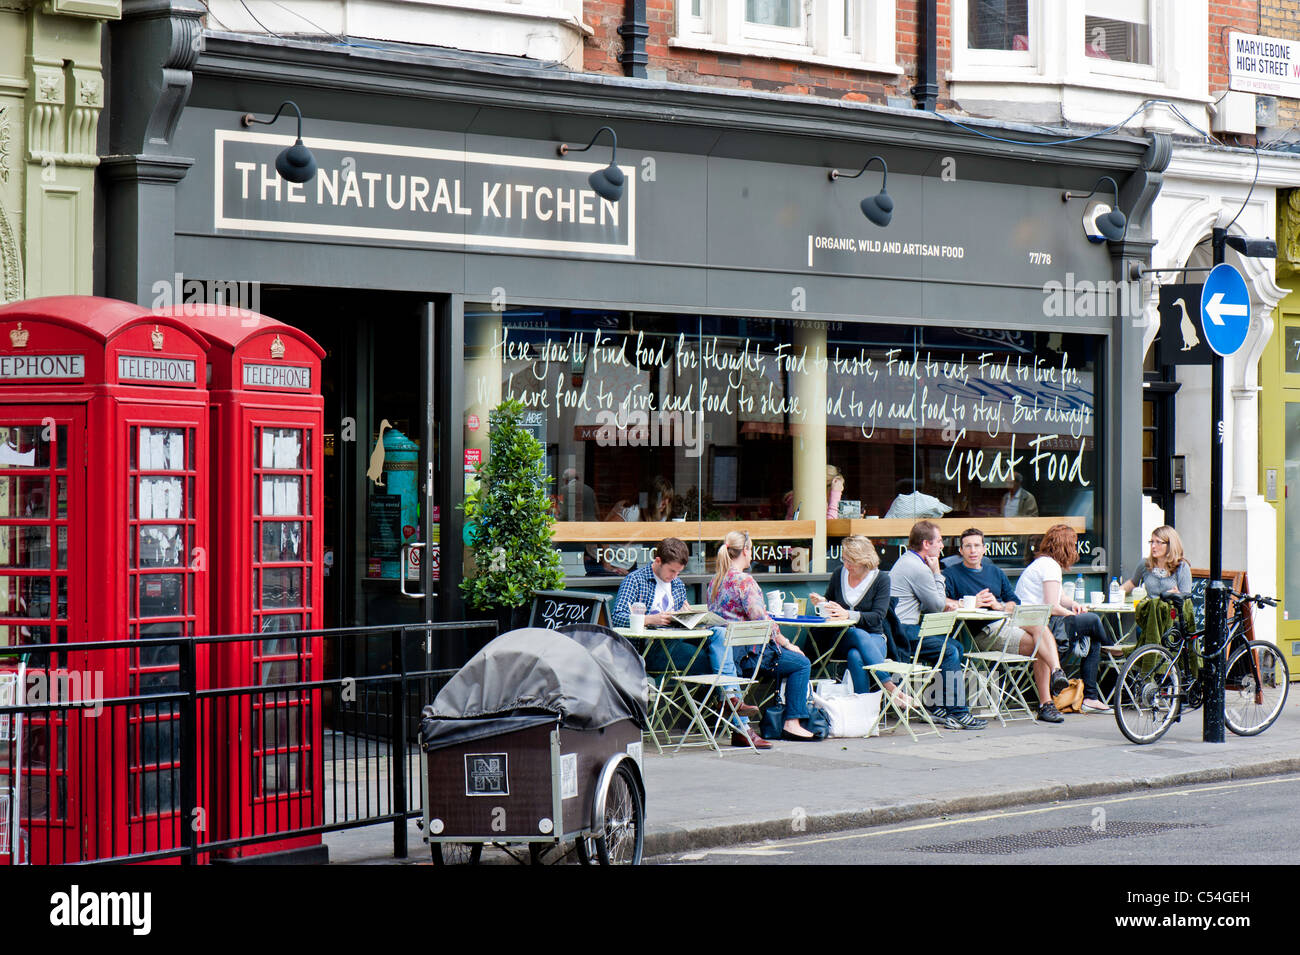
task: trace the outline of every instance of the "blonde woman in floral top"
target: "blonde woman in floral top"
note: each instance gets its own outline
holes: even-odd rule
[[[782,739],[794,741],[816,741],[816,737],[803,727],[799,720],[809,717],[807,703],[810,672],[810,662],[800,649],[785,637],[776,623],[771,622],[772,640],[761,660],[747,648],[735,648],[737,670],[744,675],[756,669],[777,679],[786,678],[784,722]],[[709,610],[725,620],[754,621],[769,619],[758,583],[746,571],[752,560],[752,544],[747,532],[733,531],[727,535],[718,551],[715,576],[709,589]]]

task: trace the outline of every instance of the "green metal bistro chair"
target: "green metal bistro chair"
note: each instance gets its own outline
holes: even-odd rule
[[[930,728],[919,735],[940,734],[928,711],[922,706],[919,710],[900,706],[884,689],[884,684],[890,675],[897,675],[901,682],[899,688],[919,703],[925,690],[939,672],[939,663],[943,657],[956,620],[955,612],[928,613],[921,620],[911,663],[886,660],[880,663],[865,666],[882,690],[882,705],[872,731],[891,710],[915,741],[920,737],[910,726],[912,715],[919,714]],[[926,664],[920,658],[925,637],[943,636],[943,643],[934,664]]]
[[[740,688],[742,701],[759,681],[753,678],[713,674],[690,676],[676,675],[674,678],[683,691],[681,695],[690,711],[691,719],[674,751],[679,751],[683,745],[708,745],[721,756],[723,751],[717,739],[721,733],[730,734],[734,728],[730,721],[732,715],[723,704],[720,688],[724,686],[736,686]],[[737,621],[729,623],[726,629],[724,653],[730,654],[735,647],[755,647],[761,660],[771,633],[771,621]],[[750,751],[757,752],[752,740],[747,736]],[[700,739],[688,742],[692,735],[698,735]]]
[[[975,677],[978,694],[988,701],[991,714],[1004,726],[1008,719],[1033,719],[1035,714],[1025,695],[1026,688],[1033,688],[1033,665],[1037,656],[1003,651],[974,651],[965,655],[969,670]],[[1018,605],[999,630],[1011,627],[1023,629],[1046,626],[1050,617],[1050,608],[1046,605]]]

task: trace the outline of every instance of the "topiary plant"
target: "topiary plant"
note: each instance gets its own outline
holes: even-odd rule
[[[489,412],[490,452],[486,462],[477,465],[478,489],[465,500],[464,510],[474,567],[474,574],[460,584],[467,603],[477,610],[520,607],[529,602],[533,591],[563,588],[562,559],[551,543],[553,519],[548,486],[553,480],[545,474],[545,452],[538,440],[520,424],[525,408],[521,402],[508,399]]]

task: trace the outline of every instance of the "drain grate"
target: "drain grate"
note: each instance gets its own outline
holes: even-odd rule
[[[1116,821],[1108,823],[1104,828],[1095,829],[1089,826],[1078,826],[965,840],[945,844],[913,847],[913,851],[959,854],[1012,854],[1046,848],[1058,848],[1082,845],[1105,839],[1158,835],[1172,830],[1200,828],[1204,825],[1189,823],[1132,822]]]

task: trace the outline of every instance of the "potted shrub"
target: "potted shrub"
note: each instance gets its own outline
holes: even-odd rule
[[[553,516],[548,486],[553,480],[545,475],[545,450],[532,434],[522,427],[523,403],[507,399],[489,413],[490,453],[477,469],[478,487],[465,501],[464,510],[473,569],[461,586],[467,605],[482,612],[495,611],[502,633],[527,623],[526,614],[534,591],[563,588],[563,574],[560,556],[551,544]]]

